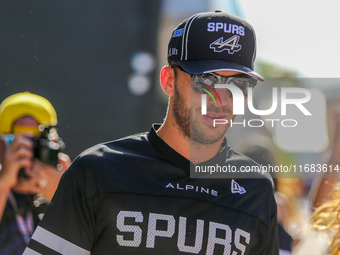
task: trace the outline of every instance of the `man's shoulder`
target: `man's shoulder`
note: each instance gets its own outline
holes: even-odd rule
[[[91,147],[87,149],[80,154],[79,155],[76,160],[78,161],[89,160],[97,160],[95,159],[104,160],[107,156],[111,156],[114,154],[120,154],[125,153],[136,154],[145,152],[145,148],[151,148],[147,138],[147,132],[143,132],[125,137],[115,140],[98,144]]]
[[[68,175],[78,183],[83,190],[85,190],[85,197],[88,198],[103,191],[112,191],[114,187],[123,186],[120,182],[124,182],[124,186],[128,186],[129,179],[138,173],[137,169],[146,162],[160,158],[148,141],[147,132],[129,136],[116,140],[95,145],[81,153],[72,163],[68,170]]]
[[[130,162],[139,161],[136,159],[146,159],[158,157],[148,140],[147,132],[143,132],[125,137],[120,139],[103,143],[98,144],[89,148],[80,154],[72,163],[69,169],[71,172],[79,176],[84,174],[84,172],[88,172],[92,170],[101,171],[108,168],[113,169],[117,169],[124,164]]]
[[[258,181],[263,183],[264,184],[268,183],[267,184],[273,187],[273,179],[271,175],[268,172],[262,171],[262,165],[261,165],[252,159],[243,154],[236,151],[229,147],[229,151],[228,156],[226,162],[230,164],[235,166],[241,171],[242,175],[245,174],[250,178],[254,178],[259,179]]]
[[[228,161],[232,161],[239,164],[245,164],[251,166],[260,166],[257,162],[241,153],[234,150],[230,147],[228,149],[228,155],[227,159]]]

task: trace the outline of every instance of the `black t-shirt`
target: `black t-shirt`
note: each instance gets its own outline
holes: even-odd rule
[[[120,254],[139,254],[211,254],[250,255],[263,254],[273,255],[278,254],[276,208],[271,180],[267,178],[249,179],[191,179],[189,174],[190,162],[175,151],[158,136],[153,127],[149,132],[136,135],[90,148],[79,156],[63,176],[53,199],[41,223],[33,235],[32,239],[24,255],[35,254],[90,254],[99,255]],[[247,164],[257,164],[228,147],[217,155],[223,153],[227,161],[242,160]],[[243,192],[232,192],[235,185]]]

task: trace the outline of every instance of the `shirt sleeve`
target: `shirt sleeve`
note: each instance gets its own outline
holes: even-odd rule
[[[270,236],[269,244],[266,248],[265,251],[261,252],[261,254],[266,255],[279,255],[279,248],[278,237],[277,218],[277,212],[275,209],[275,212],[273,216],[271,217]]]
[[[24,255],[46,254],[47,255],[61,254],[78,255],[85,255],[90,254],[93,241],[93,215],[87,204],[83,193],[78,183],[69,169],[63,176],[60,182],[57,190],[41,222],[35,231],[28,246],[23,254]]]

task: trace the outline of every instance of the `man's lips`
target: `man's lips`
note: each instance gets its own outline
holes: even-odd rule
[[[207,122],[212,126],[214,126],[214,120],[219,119],[226,119],[226,115],[223,115],[215,113],[207,113],[207,115],[202,115],[203,119]]]
[[[224,118],[227,116],[225,114],[221,113],[208,112],[206,115],[212,118]]]

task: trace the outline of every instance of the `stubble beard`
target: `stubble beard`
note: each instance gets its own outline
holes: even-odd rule
[[[217,130],[214,133],[214,135],[205,133],[203,129],[200,126],[197,119],[195,119],[195,110],[197,116],[201,114],[201,108],[195,109],[189,109],[186,105],[184,98],[180,94],[177,88],[177,82],[175,85],[175,94],[173,100],[173,111],[177,127],[182,135],[186,140],[189,140],[191,144],[199,144],[206,145],[213,144],[219,141],[224,137],[229,125],[225,124],[226,129],[222,132]]]

